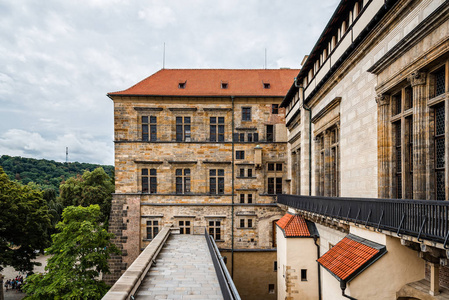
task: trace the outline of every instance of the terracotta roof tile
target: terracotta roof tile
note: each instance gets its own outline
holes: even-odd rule
[[[349,281],[360,273],[364,268],[372,263],[386,253],[386,247],[384,246],[351,234],[349,234],[327,252],[320,257],[317,261],[325,268],[336,276],[340,280]]]
[[[109,93],[108,96],[121,95],[133,95],[180,96],[249,96],[284,97],[291,85],[295,76],[299,73],[299,69],[191,69],[162,69],[131,87],[122,91]],[[222,82],[227,84],[227,88],[222,88]],[[264,83],[269,83],[269,88],[264,88]],[[185,83],[184,88],[179,87],[180,83]]]
[[[283,231],[286,237],[310,237],[311,235],[305,220],[302,216],[297,215],[293,215],[289,213],[287,213],[276,223]]]

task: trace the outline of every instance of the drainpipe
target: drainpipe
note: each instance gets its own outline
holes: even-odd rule
[[[297,81],[298,79],[296,76],[294,80],[295,87],[298,87],[301,91],[302,102],[302,106],[305,110],[309,112],[309,196],[313,195],[312,194],[312,156],[311,152],[312,142],[312,132],[311,128],[312,120],[311,122],[312,116],[312,112],[310,108],[305,105],[304,88],[302,84],[300,82],[299,86]]]
[[[323,299],[322,298],[322,294],[321,279],[321,271],[319,263],[317,261],[318,275],[318,290],[319,300]],[[317,236],[313,236],[314,242],[317,248],[317,258],[320,258],[320,247],[318,243],[317,242]]]
[[[342,291],[342,296],[352,300],[357,300],[357,299],[345,294],[346,285],[346,281],[340,281],[340,287]]]
[[[234,148],[234,136],[235,118],[234,113],[235,115],[234,106],[234,96],[231,96],[232,106],[232,126],[231,124],[232,130],[231,140],[232,142],[232,182],[231,180],[232,186],[232,191],[231,220],[231,272],[231,278],[233,278],[234,272],[234,218],[234,179],[235,171],[234,162],[235,156],[234,158],[235,153]]]

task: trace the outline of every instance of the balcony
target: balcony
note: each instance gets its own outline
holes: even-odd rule
[[[449,249],[449,201],[417,200],[384,199],[366,198],[323,197],[315,196],[282,195],[278,195],[277,199],[279,204],[283,204],[289,207],[309,213],[318,215],[349,224],[350,221],[356,225],[368,227],[377,231],[390,231],[400,237],[404,235],[410,236],[417,239],[418,243],[424,240],[439,244],[440,248]]]

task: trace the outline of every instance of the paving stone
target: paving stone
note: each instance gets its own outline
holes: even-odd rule
[[[196,235],[171,235],[156,259],[156,266],[151,268],[141,285],[137,294],[136,299],[223,299],[218,281],[204,236]]]

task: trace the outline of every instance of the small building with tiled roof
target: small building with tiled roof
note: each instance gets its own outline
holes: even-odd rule
[[[343,284],[340,286],[344,286],[376,261],[386,253],[386,248],[385,246],[357,236],[352,234],[349,234],[339,242],[317,260],[319,264],[327,270]]]
[[[314,223],[307,220],[302,216],[288,212],[276,223],[277,231],[277,243],[278,285],[278,299],[292,299],[291,297],[298,299],[318,299],[318,267],[315,260],[318,259],[318,232]]]

